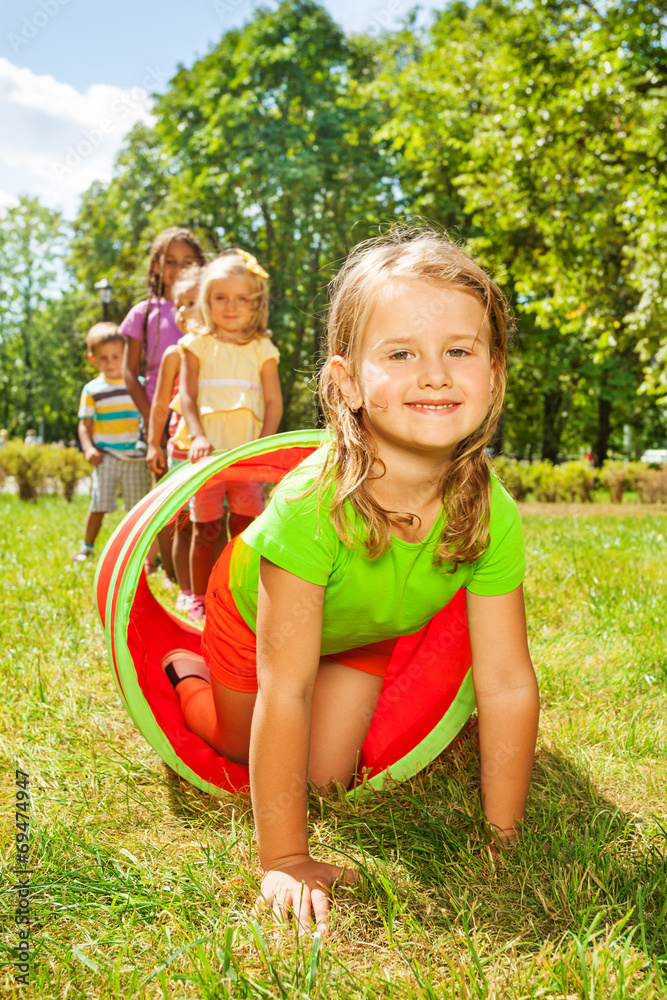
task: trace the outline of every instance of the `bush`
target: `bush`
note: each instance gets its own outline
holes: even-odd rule
[[[647,465],[639,461],[627,463],[628,485],[628,490],[639,492],[639,483],[647,469]]]
[[[556,502],[565,498],[565,488],[561,471],[561,467],[553,466],[549,461],[545,461],[529,466],[536,500],[544,502]]]
[[[49,473],[46,449],[38,445],[25,445],[21,440],[13,440],[6,443],[0,451],[0,462],[6,474],[14,477],[18,487],[20,500],[35,500],[37,496],[44,492],[46,480]]]
[[[621,503],[626,490],[630,488],[630,481],[631,479],[627,463],[616,461],[606,461],[600,472],[600,479],[602,484],[609,492],[610,501],[613,503]]]
[[[592,502],[592,497],[596,482],[596,473],[586,460],[566,462],[558,468],[560,486],[563,494],[572,502]]]
[[[504,456],[499,456],[493,460],[493,466],[501,481],[516,502],[524,501],[533,489],[533,481],[530,474],[530,468]]]
[[[67,501],[71,502],[77,484],[81,479],[90,474],[90,467],[81,452],[76,448],[59,445],[50,445],[48,449],[48,454],[46,459],[49,476],[55,479],[60,483],[63,495]]]
[[[649,504],[662,503],[667,502],[667,466],[663,466],[658,470],[644,467],[642,471],[637,473],[636,478],[636,488],[639,495],[640,502]]]
[[[90,472],[90,467],[79,450],[58,445],[26,445],[19,439],[8,442],[0,450],[0,486],[5,474],[15,477],[21,500],[33,500],[45,492],[48,479],[54,480],[60,485],[63,495],[67,501],[71,502],[77,483]]]

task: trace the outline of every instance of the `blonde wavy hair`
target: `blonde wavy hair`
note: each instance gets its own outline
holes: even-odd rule
[[[364,545],[372,559],[381,555],[390,545],[392,533],[391,519],[413,523],[413,514],[387,511],[377,503],[368,486],[377,475],[377,455],[362,418],[362,411],[352,412],[330,370],[333,357],[341,356],[346,360],[349,374],[357,380],[363,335],[381,291],[396,278],[422,280],[440,288],[459,288],[475,296],[485,309],[485,320],[490,332],[490,358],[493,375],[490,407],[482,424],[458,445],[453,461],[443,473],[441,485],[446,524],[435,553],[436,563],[453,562],[452,573],[460,564],[476,562],[488,547],[491,485],[489,465],[485,453],[500,417],[506,382],[506,361],[510,315],[507,300],[496,284],[465,250],[442,234],[432,230],[402,228],[356,246],[329,287],[330,301],[327,322],[327,356],[319,377],[319,396],[333,438],[326,462],[315,484],[322,497],[334,487],[329,516],[338,535],[347,546]],[[353,528],[348,503],[360,516],[364,529]]]
[[[250,282],[253,309],[250,321],[239,338],[240,343],[247,343],[254,339],[267,335],[268,311],[268,287],[265,279],[249,269],[245,260],[235,249],[224,253],[209,264],[203,272],[199,289],[198,308],[201,319],[203,333],[212,333],[214,328],[210,305],[210,290],[213,282],[233,276],[245,277]]]

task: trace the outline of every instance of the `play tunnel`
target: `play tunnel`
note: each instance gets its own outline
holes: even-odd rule
[[[174,647],[200,652],[201,629],[159,602],[148,587],[142,564],[152,541],[164,526],[175,523],[180,511],[200,488],[217,480],[274,484],[327,440],[325,432],[312,430],[275,435],[179,468],[167,476],[121,521],[102,554],[95,579],[96,600],[106,639],[108,654],[118,691],[135,725],[158,755],[173,770],[203,790],[216,794],[248,788],[248,768],[225,759],[185,727],[177,696],[161,668],[162,657]],[[475,707],[464,593],[462,589],[420,632],[400,638],[390,660],[379,701],[362,749],[358,782],[349,794],[360,794],[366,787],[380,788],[388,777],[399,781],[412,776],[438,756],[458,734]]]

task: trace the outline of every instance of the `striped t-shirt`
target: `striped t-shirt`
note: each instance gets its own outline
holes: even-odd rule
[[[93,419],[93,444],[100,450],[116,453],[119,458],[128,459],[145,457],[146,451],[145,442],[139,441],[140,427],[140,414],[122,379],[108,379],[102,374],[84,386],[81,396],[78,419]]]

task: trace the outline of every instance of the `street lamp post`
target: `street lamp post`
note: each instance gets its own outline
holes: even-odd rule
[[[96,282],[94,286],[96,290],[98,290],[100,299],[102,304],[103,317],[103,321],[107,322],[108,316],[108,306],[113,297],[113,287],[109,282],[105,274],[100,281]]]

